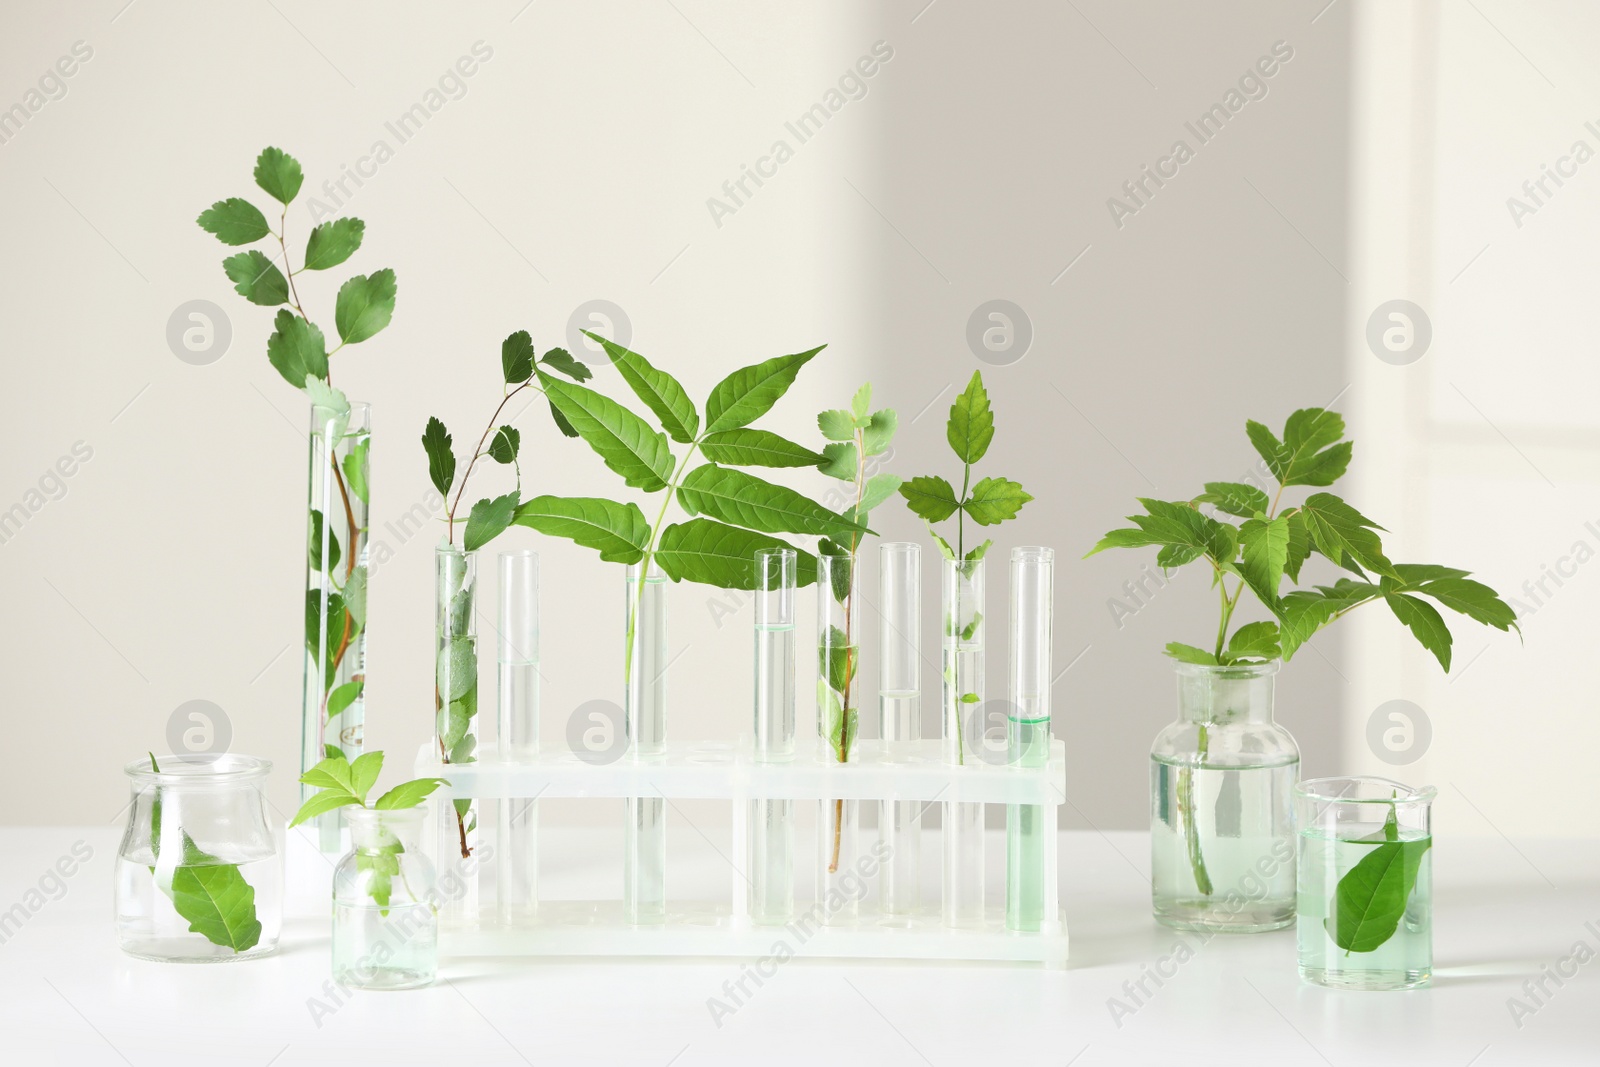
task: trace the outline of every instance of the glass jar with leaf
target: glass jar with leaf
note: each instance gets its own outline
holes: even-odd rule
[[[350,402],[332,383],[329,359],[346,346],[365,342],[390,324],[396,300],[396,276],[390,268],[348,278],[337,291],[332,312],[340,343],[329,349],[322,331],[309,317],[297,289],[302,275],[339,266],[358,251],[364,239],[364,221],[349,216],[320,223],[308,232],[300,267],[292,266],[286,213],[304,183],[300,163],[272,146],[259,153],[254,171],[255,183],[281,206],[275,231],[261,210],[244,198],[221,199],[197,217],[198,226],[235,248],[275,238],[277,252],[253,248],[226,258],[222,267],[238,293],[253,304],[278,309],[266,347],[268,362],[310,400],[308,508],[304,612],[305,652],[302,703],[302,771],[335,752],[359,756],[362,746],[366,660],[367,557],[371,430],[369,405]],[[321,846],[327,851],[338,847],[337,821],[321,820]]]
[[[336,866],[333,885],[332,977],[338,985],[368,989],[413,989],[431,984],[437,972],[438,906],[435,890],[435,870],[420,845],[423,816],[422,802],[446,781],[436,778],[414,779],[390,789],[369,806],[366,799],[381,773],[384,753],[375,751],[348,762],[342,755],[326,759],[300,777],[302,783],[315,790],[290,823],[291,828],[328,811],[343,810],[351,828],[353,848]]]
[[[1340,415],[1310,407],[1291,414],[1280,438],[1259,422],[1246,422],[1247,436],[1276,482],[1270,493],[1251,483],[1211,482],[1191,501],[1139,500],[1145,513],[1128,517],[1134,527],[1110,531],[1093,549],[1157,547],[1157,564],[1170,570],[1202,560],[1210,567],[1220,615],[1215,639],[1207,648],[1176,642],[1166,645],[1179,675],[1179,720],[1160,732],[1152,749],[1152,886],[1156,919],[1179,928],[1249,931],[1283,928],[1295,919],[1293,788],[1298,778],[1299,751],[1289,733],[1273,721],[1273,676],[1320,628],[1367,604],[1383,604],[1448,671],[1453,637],[1433,602],[1503,632],[1517,627],[1514,611],[1490,588],[1455,567],[1391,562],[1384,551],[1378,525],[1331,492],[1311,492],[1300,504],[1285,506],[1284,491],[1297,485],[1322,490],[1345,474],[1353,454]],[[1355,576],[1281,593],[1283,578],[1296,585],[1312,556]],[[1235,612],[1247,588],[1271,618],[1234,625]]]
[[[1016,517],[1022,507],[1034,498],[1017,482],[1001,477],[985,477],[973,484],[971,468],[985,457],[995,434],[995,421],[981,374],[977,371],[950,408],[945,439],[963,465],[961,494],[942,476],[916,476],[899,488],[910,510],[924,520],[941,556],[941,663],[944,754],[948,763],[959,765],[986,761],[983,713],[985,686],[985,556],[993,542],[987,539],[969,549],[965,544],[965,522],[968,517],[980,526],[992,526]],[[984,921],[984,804],[947,803],[943,804],[943,919],[948,926],[971,926]],[[954,548],[931,524],[957,517]]]
[[[629,488],[661,498],[652,523],[638,505],[601,498],[540,496],[517,505],[510,520],[598,551],[603,561],[627,564],[624,641],[625,725],[632,758],[648,759],[664,746],[666,731],[665,581],[690,582],[732,589],[756,589],[755,553],[766,548],[794,548],[774,533],[839,538],[866,531],[863,522],[834,512],[793,490],[753,475],[741,467],[815,467],[827,457],[751,424],[771,409],[821,347],[737,369],[712,388],[702,410],[675,378],[632,351],[593,334],[626,385],[651,413],[660,430],[622,404],[593,389],[537,372],[561,431],[582,438]],[[658,797],[626,801],[624,915],[633,924],[665,921],[665,802]],[[797,585],[805,587],[818,579],[818,557],[796,548]],[[683,521],[666,523],[667,511],[674,499],[688,516]],[[686,446],[680,458],[673,454],[672,443]]]

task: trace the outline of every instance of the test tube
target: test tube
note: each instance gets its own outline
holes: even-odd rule
[[[943,564],[941,590],[943,744],[946,763],[981,766],[982,760],[972,747],[983,743],[981,710],[985,694],[985,561],[946,559]],[[985,808],[982,803],[946,802],[942,804],[943,870],[942,915],[945,926],[968,927],[982,925],[985,910],[984,839]]]
[[[651,564],[647,573],[642,565],[630,565],[626,571],[625,698],[625,722],[630,758],[641,762],[659,758],[665,753],[667,641],[666,628],[666,574],[659,566]],[[658,796],[626,799],[623,909],[625,922],[638,925],[666,922],[665,874],[665,800]]]
[[[538,600],[539,562],[536,551],[518,550],[498,554],[499,585],[497,726],[500,761],[507,763],[529,762],[537,758],[539,745],[540,693]],[[532,921],[537,909],[537,800],[515,797],[501,800],[497,834],[497,906],[501,924],[515,925]]]
[[[795,753],[795,641],[797,578],[797,552],[786,547],[757,550],[756,555],[754,727],[754,758],[759,763],[792,761]],[[782,925],[792,918],[794,903],[793,855],[794,851],[793,800],[757,798],[750,801],[748,871],[750,875],[749,910],[753,923]]]
[[[919,679],[921,547],[911,542],[885,542],[880,546],[879,593],[879,691],[880,731],[886,761],[903,761],[911,755],[907,744],[920,738]],[[880,803],[879,828],[885,850],[879,875],[880,911],[884,916],[905,918],[915,914],[920,904],[919,881],[921,800],[885,800]]]
[[[1016,547],[1011,555],[1010,665],[1010,702],[1008,728],[1009,763],[1022,768],[1042,768],[1048,764],[1051,734],[1051,673],[1053,596],[1053,550],[1042,547]],[[1006,925],[1010,930],[1036,932],[1045,918],[1046,872],[1045,811],[1040,805],[1007,805],[1007,870]]]

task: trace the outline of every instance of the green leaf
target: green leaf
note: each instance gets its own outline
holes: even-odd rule
[[[1218,662],[1216,657],[1210,652],[1185,644],[1177,642],[1169,642],[1165,648],[1165,654],[1179,661],[1188,663],[1215,666]]]
[[[761,548],[795,548],[782,540],[759,533],[726,525],[709,519],[699,518],[669,526],[662,532],[655,558],[671,579],[725,588],[751,590],[758,584],[753,554]],[[797,548],[797,584],[802,587],[815,583],[817,575],[817,557]]]
[[[294,388],[303,389],[308,375],[325,380],[329,374],[325,341],[322,333],[317,326],[285,309],[280,309],[276,316],[274,333],[269,337],[267,348],[269,362]]]
[[[548,535],[568,538],[583,547],[597,550],[603,562],[637,563],[642,559],[649,540],[650,527],[642,511],[635,503],[622,504],[599,498],[566,498],[546,495],[533,498],[519,506],[512,521]]]
[[[368,339],[389,325],[394,311],[397,286],[394,270],[385,268],[367,276],[356,275],[344,283],[337,294],[335,316],[337,330],[342,341],[348,344],[355,344]]]
[[[1246,422],[1247,435],[1275,478],[1284,486],[1296,485],[1329,486],[1346,472],[1353,448],[1349,442],[1338,443],[1343,436],[1345,427],[1341,415],[1318,408],[1308,408],[1293,412],[1286,424],[1284,438],[1281,442],[1262,424],[1252,421]]]
[[[227,258],[223,262],[225,272],[234,285],[235,291],[253,303],[264,306],[276,306],[286,303],[289,298],[289,288],[287,280],[274,261],[260,251],[252,249]]]
[[[513,332],[502,343],[501,360],[504,380],[509,385],[521,384],[533,376],[535,351],[530,334],[525,330]]]
[[[988,397],[981,379],[981,372],[975,372],[964,392],[957,397],[950,410],[947,428],[947,440],[958,457],[966,464],[977,463],[986,452],[994,436],[994,422]]]
[[[310,527],[308,540],[309,560],[312,570],[318,573],[331,572],[336,568],[341,558],[341,551],[338,539],[330,527],[326,530],[327,550],[327,566],[323,567],[324,517],[319,509],[312,509],[309,514],[309,523]]]
[[[268,147],[259,154],[254,171],[254,177],[258,186],[282,204],[287,205],[295,198],[301,188],[303,176],[300,164],[292,157],[275,147]]]
[[[820,432],[827,440],[837,442],[854,442],[856,429],[854,420],[850,412],[838,409],[829,409],[818,414],[817,421]]]
[[[1202,547],[1193,545],[1167,545],[1159,548],[1156,561],[1159,568],[1166,570],[1174,570],[1205,555],[1205,551]]]
[[[873,509],[895,494],[904,481],[898,475],[882,472],[872,476],[865,482],[858,510],[863,519]]]
[[[819,674],[826,677],[828,687],[838,694],[845,694],[858,669],[859,644],[850,644],[847,635],[836,626],[830,624],[819,644]]]
[[[342,391],[332,387],[315,375],[308,374],[302,386],[313,406],[313,416],[318,432],[324,435],[331,446],[343,438],[348,428],[350,405]]]
[[[863,431],[863,446],[866,456],[880,455],[887,450],[897,429],[897,414],[891,409],[883,409],[873,414]]]
[[[966,513],[981,525],[993,525],[1016,517],[1018,512],[1026,503],[1034,498],[1024,490],[1019,483],[1003,478],[988,477],[981,480],[974,486],[968,499],[962,506]]]
[[[396,786],[380,796],[373,806],[377,810],[400,810],[414,807],[440,787],[446,787],[450,784],[446,778],[423,778],[409,781]]]
[[[368,568],[363,565],[359,565],[350,572],[343,590],[344,601],[346,610],[357,630],[365,630],[368,581]]]
[[[993,544],[993,540],[987,539],[973,548],[968,550],[964,558],[965,562],[975,562],[983,559],[987,552]]]
[[[359,439],[351,448],[342,461],[343,471],[350,490],[364,503],[369,503],[368,462],[371,438],[367,436]]]
[[[680,443],[692,443],[699,429],[699,417],[694,405],[680,383],[670,374],[655,367],[639,354],[585,330],[585,335],[600,343],[629,387],[650,409],[671,438]]]
[[[579,433],[559,410],[553,402],[548,402],[549,409],[552,419],[561,433],[568,438],[579,438]]]
[[[767,412],[792,384],[800,369],[826,346],[820,346],[806,352],[778,357],[735,371],[716,385],[706,403],[706,432],[711,433],[744,427]]]
[[[1281,516],[1271,520],[1249,519],[1240,526],[1238,536],[1243,552],[1238,568],[1239,574],[1264,605],[1276,615],[1281,613],[1278,590],[1287,560],[1289,540],[1289,519]]]
[[[1235,631],[1227,646],[1226,655],[1229,662],[1235,662],[1246,658],[1275,659],[1281,654],[1278,623],[1268,621],[1248,623]]]
[[[511,464],[515,462],[520,448],[520,433],[514,426],[502,425],[498,429],[487,450],[488,455],[497,462],[504,464]]]
[[[1492,588],[1463,576],[1465,572],[1440,567],[1429,569],[1452,575],[1415,584],[1415,578],[1408,578],[1407,587],[1435,599],[1445,607],[1502,631],[1517,627],[1515,611],[1500,599]],[[1396,570],[1413,575],[1424,569],[1415,565],[1396,565]]]
[[[360,801],[355,797],[345,792],[334,790],[325,790],[315,794],[303,803],[288,826],[292,828],[332,810],[342,807],[359,805]]]
[[[820,472],[826,475],[840,480],[854,482],[858,471],[858,455],[855,443],[842,443],[834,442],[824,447],[821,461],[817,465]]]
[[[1149,514],[1127,517],[1137,528],[1110,531],[1086,555],[1091,555],[1109,548],[1126,548],[1152,546],[1177,546],[1206,555],[1220,564],[1232,561],[1236,548],[1236,528],[1205,516],[1189,504],[1138,498]]]
[[[470,726],[472,715],[466,702],[462,700],[454,700],[436,713],[436,731],[439,742],[447,752],[454,750],[467,735]]]
[[[1396,932],[1416,883],[1423,857],[1432,844],[1431,837],[1408,841],[1387,841],[1374,847],[1339,880],[1335,892],[1333,914],[1324,919],[1325,929],[1337,946],[1347,952],[1371,952],[1389,940]]]
[[[539,378],[548,398],[611,470],[623,477],[626,484],[649,493],[665,488],[672,476],[674,464],[666,436],[653,430],[643,419],[616,402],[589,388],[560,381],[540,372]]]
[[[262,932],[262,924],[256,919],[255,890],[247,882],[236,865],[228,864],[180,865],[173,873],[171,891],[174,908],[181,917],[189,922],[189,931],[203,935],[214,944],[242,952],[257,946]]]
[[[374,751],[359,756],[350,764],[351,792],[364,803],[367,795],[379,777],[384,757],[382,751]]]
[[[310,270],[326,269],[343,263],[360,248],[364,234],[364,222],[357,218],[341,218],[320,224],[312,230],[307,239],[304,268]]]
[[[1284,571],[1292,582],[1298,582],[1300,570],[1311,551],[1310,535],[1307,528],[1305,516],[1297,508],[1287,513],[1289,538]]]
[[[436,687],[440,698],[446,703],[459,702],[478,685],[478,665],[474,637],[461,636],[451,638],[445,648],[439,651],[436,666]]]
[[[836,514],[793,490],[764,480],[740,469],[721,467],[709,462],[693,470],[684,479],[678,490],[678,500],[690,515],[702,514],[729,524],[767,533],[788,533],[824,536],[844,536],[868,531],[865,526]]]
[[[422,443],[428,458],[430,480],[441,496],[447,496],[453,484],[456,464],[452,449],[452,438],[441,421],[434,417],[430,417],[422,437]]]
[[[960,505],[949,482],[939,476],[919,476],[911,479],[900,486],[899,491],[911,511],[928,522],[939,522],[953,514]]]
[[[1381,575],[1396,577],[1393,566],[1383,554],[1381,540],[1375,531],[1383,529],[1333,494],[1319,493],[1310,496],[1300,509],[1312,546],[1342,568],[1353,569],[1352,564]]]
[[[324,758],[331,758],[343,755],[343,751],[340,746],[330,743],[324,742]]]
[[[353,781],[350,762],[341,752],[339,755],[326,758],[302,774],[299,779],[301,783],[321,789],[353,795]]]
[[[1421,644],[1434,654],[1446,672],[1450,670],[1452,639],[1451,635],[1439,612],[1425,601],[1405,594],[1389,594],[1385,599],[1395,616],[1411,630]]]
[[[707,435],[701,442],[701,453],[710,461],[732,465],[778,467],[802,467],[819,465],[825,459],[822,455],[769,431],[750,428],[743,428]]]
[[[851,551],[847,546],[829,538],[819,539],[817,546],[819,557],[826,557],[829,561],[828,572],[833,598],[841,604],[851,593],[851,574],[854,564]]]
[[[329,695],[327,705],[327,718],[331,720],[340,714],[353,703],[360,694],[364,685],[364,681],[358,680],[345,683],[335,688]]]
[[[324,688],[331,687],[337,665],[334,658],[343,636],[346,623],[346,611],[341,593],[328,592],[325,605],[317,589],[308,589],[306,603],[306,647],[309,654],[322,662],[325,675]],[[325,647],[318,649],[318,640],[325,613],[326,619]]]
[[[267,236],[271,231],[265,217],[254,205],[240,198],[229,198],[217,202],[199,215],[196,221],[201,228],[216,236],[222,243],[233,246],[248,244]]]
[[[588,381],[593,376],[592,371],[587,364],[573,357],[565,349],[557,347],[547,351],[538,362],[578,382]],[[567,436],[576,436],[575,433]]]
[[[480,549],[510,526],[519,500],[519,492],[514,492],[492,499],[485,498],[477,501],[471,509],[464,533],[463,544],[466,551],[471,552]]]
[[[1266,493],[1257,487],[1243,483],[1219,482],[1206,482],[1204,492],[1193,500],[1197,503],[1212,503],[1220,512],[1248,519],[1259,513],[1265,513],[1271,505]]]
[[[866,425],[868,420],[868,412],[870,408],[872,387],[869,381],[859,387],[852,399],[851,406],[851,414],[854,422],[858,427]]]
[[[944,559],[953,561],[957,558],[955,552],[946,539],[936,532],[928,521],[924,519],[925,528],[935,543]],[[983,546],[986,552],[989,542],[986,541]],[[969,552],[968,559],[974,558]]]

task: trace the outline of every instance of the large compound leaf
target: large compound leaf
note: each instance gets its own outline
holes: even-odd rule
[[[699,429],[699,416],[693,403],[680,383],[670,374],[652,365],[641,355],[585,330],[586,335],[600,343],[625,381],[633,391],[650,409],[671,438],[680,443],[692,443]]]
[[[583,547],[598,550],[601,561],[631,564],[642,560],[649,540],[650,527],[641,509],[634,503],[622,504],[599,498],[566,498],[546,495],[533,498],[519,506],[512,521],[548,535],[568,538]]]
[[[745,471],[707,463],[690,472],[678,490],[679,501],[690,515],[702,514],[729,524],[769,533],[790,533],[823,536],[843,536],[868,531],[864,525],[838,515],[789,488],[768,482]]]
[[[806,352],[774,358],[733,372],[714,387],[706,404],[706,432],[711,433],[744,427],[767,412],[792,384],[800,369],[826,346],[820,346]]]
[[[756,587],[758,577],[754,560],[755,551],[765,548],[795,548],[782,540],[757,532],[741,529],[703,518],[698,518],[665,528],[654,558],[673,581],[686,581],[725,588],[750,590]],[[796,548],[798,586],[808,586],[817,580],[817,559],[810,553]]]
[[[658,491],[667,485],[672,475],[674,463],[666,436],[654,430],[640,417],[606,396],[584,386],[559,380],[540,371],[539,379],[550,402],[611,469],[622,477],[627,485],[648,492]]]

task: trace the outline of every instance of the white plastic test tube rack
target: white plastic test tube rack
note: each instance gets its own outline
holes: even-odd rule
[[[415,767],[416,775],[448,778],[452,796],[484,799],[661,797],[668,801],[703,799],[731,801],[731,835],[724,853],[733,862],[729,902],[673,900],[669,881],[666,922],[644,925],[624,923],[621,900],[538,901],[528,921],[504,926],[490,901],[441,930],[441,951],[454,956],[640,956],[765,957],[780,936],[797,955],[825,958],[881,958],[1035,962],[1064,967],[1069,943],[1057,892],[1057,810],[1065,798],[1064,745],[1053,739],[1044,767],[1022,767],[976,761],[960,767],[946,763],[939,739],[892,742],[862,740],[852,763],[842,766],[803,746],[789,763],[757,763],[748,737],[739,744],[668,741],[660,758],[647,763],[622,759],[596,766],[566,752],[546,752],[525,761],[442,765],[424,745]],[[799,898],[788,926],[754,925],[748,913],[749,802],[756,799],[900,801],[1038,806],[1043,814],[1044,920],[1036,933],[1006,930],[1002,887],[997,886],[981,923],[956,929],[942,922],[937,884],[926,887],[920,907],[910,915],[881,916],[874,872],[864,880],[858,921],[845,926],[823,924],[819,902]],[[859,856],[873,856],[874,832],[863,828]],[[815,852],[800,841],[796,849],[797,869]],[[560,858],[543,856],[546,870]],[[535,839],[543,848],[550,836]]]

